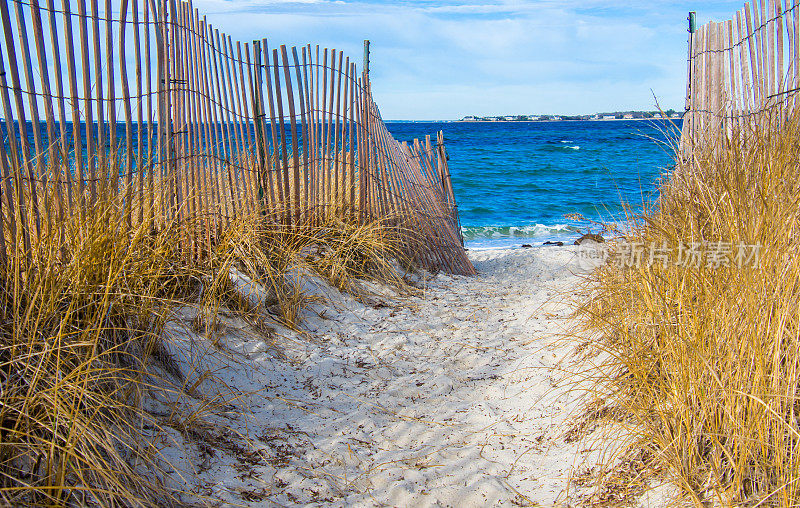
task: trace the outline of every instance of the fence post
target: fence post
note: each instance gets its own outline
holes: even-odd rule
[[[691,106],[691,96],[692,92],[691,88],[692,70],[692,48],[693,36],[696,30],[696,14],[694,11],[690,11],[687,19],[688,21],[688,48],[687,55],[688,53],[687,61],[688,65],[687,82],[686,104],[685,108],[687,112]]]
[[[446,150],[444,142],[444,135],[443,131],[439,131],[437,137],[443,184],[448,202],[448,209],[450,213],[454,228],[459,238],[462,248],[464,245],[463,233],[461,230],[460,220],[457,203],[454,196],[451,176],[448,163],[449,157]]]
[[[364,40],[364,45],[363,68],[364,76],[369,77],[369,59],[370,49],[369,51],[370,41],[368,40]]]
[[[693,100],[692,96],[694,92],[692,88],[693,68],[693,37],[696,30],[696,11],[690,11],[687,18],[688,26],[687,71],[687,78],[685,108],[683,118],[682,134],[681,139],[692,139],[694,135],[693,130],[694,130],[692,114],[693,104]],[[682,146],[682,150],[686,150],[686,146]]]
[[[361,217],[363,221],[371,211],[369,195],[369,191],[372,182],[370,177],[371,169],[370,161],[371,159],[370,127],[371,119],[371,109],[369,105],[370,96],[369,75],[369,50],[370,40],[364,40],[364,54],[362,72],[362,91],[363,95],[362,118],[364,133],[364,150],[365,158],[364,162],[361,166],[361,170],[365,173],[361,179],[362,184],[360,188]]]

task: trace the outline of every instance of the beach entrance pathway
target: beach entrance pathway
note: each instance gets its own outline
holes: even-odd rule
[[[478,277],[455,277],[442,274],[417,284],[426,286],[423,294],[405,299],[375,297],[365,304],[320,286],[333,302],[313,306],[300,334],[277,330],[270,340],[260,339],[250,326],[235,319],[228,321],[224,347],[244,357],[241,363],[217,369],[216,376],[242,392],[261,391],[243,398],[253,416],[208,418],[249,439],[255,452],[220,448],[203,459],[188,452],[164,451],[184,459],[199,481],[196,493],[230,503],[252,506],[290,505],[379,506],[548,506],[564,501],[569,477],[581,470],[586,444],[568,439],[570,413],[581,395],[572,391],[567,369],[578,341],[561,336],[568,329],[570,308],[564,301],[585,273],[577,265],[575,247],[470,252]]]

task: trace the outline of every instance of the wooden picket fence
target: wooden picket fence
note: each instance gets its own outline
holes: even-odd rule
[[[0,0],[3,37],[0,47],[0,97],[3,115],[0,166],[2,177],[0,252],[2,259],[29,246],[36,235],[63,227],[65,219],[110,194],[124,199],[128,221],[151,221],[155,228],[191,220],[193,233],[182,245],[187,255],[201,259],[233,219],[242,214],[263,214],[264,220],[289,227],[320,223],[333,216],[356,221],[384,220],[398,224],[412,224],[419,241],[407,242],[412,254],[425,268],[461,274],[475,274],[464,250],[442,134],[409,144],[396,141],[386,128],[371,94],[366,43],[364,71],[340,51],[318,47],[270,47],[267,38],[242,44],[214,28],[189,2],[178,0],[121,0],[113,1],[83,0]]]
[[[682,147],[687,154],[698,144],[729,142],[734,134],[741,135],[752,129],[778,128],[793,111],[798,101],[797,93],[800,86],[800,0],[756,0],[751,3],[747,1],[734,18],[723,22],[710,22],[694,30],[694,13],[690,14],[689,57],[686,111],[682,133]]]

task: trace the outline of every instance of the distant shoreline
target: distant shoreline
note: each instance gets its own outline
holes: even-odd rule
[[[571,119],[551,120],[462,120],[451,120],[445,122],[458,123],[545,123],[568,122],[609,122],[632,121],[661,121],[682,120],[682,118],[640,118],[618,119],[581,119],[575,120]]]
[[[682,118],[640,118],[626,119],[576,119],[546,120],[465,120],[461,119],[457,120],[385,120],[384,123],[548,123],[571,122],[609,122],[632,121],[673,121],[682,120]]]

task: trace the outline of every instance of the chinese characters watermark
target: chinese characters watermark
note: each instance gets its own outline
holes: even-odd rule
[[[715,269],[734,266],[741,268],[746,266],[759,267],[761,248],[761,244],[752,244],[724,242],[681,242],[676,245],[669,245],[665,242],[658,244],[647,244],[639,242],[626,242],[618,243],[609,248],[604,246],[582,244],[578,249],[578,264],[584,268],[592,268],[608,263],[619,268],[640,268],[646,266],[659,265],[664,268],[671,265],[687,268],[700,268]]]

